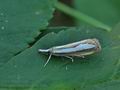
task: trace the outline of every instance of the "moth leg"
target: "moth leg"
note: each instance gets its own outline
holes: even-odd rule
[[[51,58],[52,54],[51,52],[45,64],[44,63],[44,67],[47,65]]]
[[[67,58],[71,59],[72,61],[73,63],[74,61],[74,59],[73,58],[69,56],[64,56]]]

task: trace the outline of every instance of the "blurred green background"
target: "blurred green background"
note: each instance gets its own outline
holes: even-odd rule
[[[69,6],[70,7],[74,8],[74,9],[91,17],[103,23],[112,27],[119,23],[120,19],[120,0],[58,0]],[[54,18],[52,19],[50,23],[51,23],[50,26],[69,26],[80,25],[84,23],[80,21],[81,20],[75,19],[69,15],[65,13],[61,12],[58,10],[56,10],[54,14]]]

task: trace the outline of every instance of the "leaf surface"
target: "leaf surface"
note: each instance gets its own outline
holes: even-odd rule
[[[4,66],[0,68],[0,72],[2,72],[0,75],[0,87],[7,87],[11,88],[12,86],[12,89],[16,87],[23,87],[28,89],[32,89],[53,90],[66,90],[81,89],[86,86],[96,85],[101,84],[110,80],[114,80],[115,73],[117,73],[116,67],[117,68],[118,68],[117,63],[118,63],[120,58],[119,55],[120,51],[120,47],[116,48],[113,48],[120,45],[116,43],[117,39],[114,43],[113,39],[114,40],[111,35],[113,35],[112,33],[98,28],[86,27],[81,27],[75,28],[73,27],[64,29],[60,28],[61,31],[58,33],[49,33],[43,37],[38,41],[31,47],[21,53],[10,59],[8,63],[4,64]],[[72,63],[70,59],[63,57],[58,57],[52,56],[52,57],[50,61],[45,68],[43,66],[45,63],[49,55],[40,53],[38,53],[38,49],[41,48],[49,48],[55,46],[62,45],[85,39],[87,39],[88,38],[95,38],[99,39],[100,42],[102,47],[102,51],[99,53],[93,55],[87,56],[84,58],[75,58],[74,56],[74,62]]]
[[[52,14],[54,10],[53,6],[53,2],[54,4],[55,0],[50,0],[52,1],[46,0],[0,0],[0,52],[0,67],[4,64],[8,62],[9,60],[10,59],[17,54],[29,47],[29,44],[33,42],[35,37],[37,37],[40,33],[40,31],[38,30],[44,29],[46,28],[48,24],[48,19],[49,21],[52,17]]]

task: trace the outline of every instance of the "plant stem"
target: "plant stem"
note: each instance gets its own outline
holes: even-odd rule
[[[81,21],[83,21],[87,23],[96,27],[99,27],[104,29],[108,31],[111,31],[112,28],[109,26],[91,17],[87,15],[85,15],[85,14],[78,11],[72,8],[71,8],[64,4],[60,2],[57,2],[55,6],[57,9],[75,18]]]

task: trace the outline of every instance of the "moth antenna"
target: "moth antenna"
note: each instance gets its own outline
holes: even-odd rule
[[[51,58],[52,54],[51,52],[45,64],[44,63],[44,67],[47,65]]]

